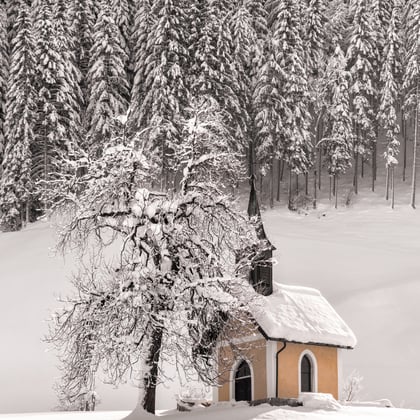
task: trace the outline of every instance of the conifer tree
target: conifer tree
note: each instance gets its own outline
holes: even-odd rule
[[[70,89],[69,94],[73,100],[67,104],[69,108],[70,119],[69,123],[69,127],[72,131],[72,137],[79,139],[81,134],[81,109],[83,106],[83,95],[80,86],[82,75],[76,61],[75,50],[71,28],[68,24],[71,15],[66,0],[54,0],[53,15],[54,13],[54,23],[58,46],[61,53],[61,58],[64,62],[66,69],[65,79]],[[74,127],[71,126],[73,121]]]
[[[187,24],[188,2],[181,0],[159,0],[153,4],[151,12],[154,16],[152,25],[147,40],[145,61],[147,65],[144,80],[143,100],[139,112],[139,127],[147,130],[154,148],[159,151],[161,157],[163,186],[169,186],[169,177],[171,170],[171,156],[181,141],[180,123],[186,106],[188,102],[187,76],[188,68],[188,41]]]
[[[81,89],[84,102],[86,101],[87,90],[86,77],[89,68],[90,54],[93,42],[93,37],[92,33],[96,18],[94,10],[94,0],[72,0],[69,6],[68,14],[71,25],[69,29],[71,38],[70,42],[72,49],[76,66],[79,70],[80,74],[80,81],[79,85]]]
[[[328,103],[326,111],[326,131],[325,136],[322,140],[325,145],[328,172],[330,176],[334,178],[336,205],[337,206],[338,192],[338,177],[345,172],[351,164],[353,148],[353,134],[349,92],[350,74],[346,69],[346,60],[343,52],[338,42],[335,51],[329,61],[325,76],[328,94]]]
[[[116,117],[126,113],[128,105],[128,97],[129,91],[127,77],[124,66],[127,56],[120,42],[119,30],[113,18],[109,4],[103,0],[97,21],[94,28],[94,40],[91,52],[90,67],[87,77],[89,88],[88,105],[87,105],[85,126],[88,134],[88,147],[91,152],[98,155],[103,146],[111,137],[113,121]]]
[[[2,216],[1,224],[9,230],[17,230],[21,228],[24,220],[28,221],[33,190],[32,175],[31,177],[32,163],[31,148],[34,143],[34,128],[37,117],[37,94],[34,88],[34,69],[35,65],[34,52],[34,41],[28,7],[21,1],[18,16],[15,21],[14,30],[16,35],[13,41],[10,60],[10,73],[8,81],[6,116],[6,125],[7,145],[4,160],[4,170],[0,185],[0,212]]]
[[[380,101],[380,111],[379,118],[386,133],[387,142],[386,149],[384,154],[387,171],[387,179],[386,198],[388,199],[390,183],[394,187],[394,167],[398,162],[396,158],[399,152],[400,143],[397,136],[399,132],[399,126],[397,118],[397,105],[399,94],[401,70],[400,51],[401,43],[399,37],[399,32],[400,28],[399,17],[400,11],[397,2],[393,0],[393,5],[389,22],[383,50],[384,58],[381,70],[381,75],[380,80],[381,84]],[[394,188],[392,188],[392,207],[394,207]]]
[[[308,72],[314,76],[317,74],[319,66],[323,66],[321,60],[327,47],[326,43],[328,39],[327,26],[326,7],[325,0],[310,0],[304,14],[305,22],[304,32],[305,36],[304,43],[305,41],[305,51],[307,55],[307,61]]]
[[[311,138],[309,130],[310,116],[308,108],[309,98],[309,92],[305,62],[305,55],[303,41],[301,37],[301,21],[298,8],[295,2],[288,0],[272,0],[268,2],[269,22],[272,32],[272,58],[270,67],[275,71],[275,87],[262,85],[259,91],[264,94],[270,90],[278,91],[281,101],[276,105],[278,109],[277,113],[281,123],[274,120],[274,124],[271,129],[279,140],[275,146],[273,152],[284,159],[288,164],[291,171],[296,174],[307,173],[311,165]],[[269,74],[264,77],[269,84],[273,85],[273,77]],[[289,208],[291,205],[291,185],[289,181]],[[274,98],[267,97],[270,109]],[[264,118],[259,127],[265,127]],[[267,115],[267,111],[261,115]]]
[[[131,37],[132,17],[131,13],[132,11],[132,7],[130,7],[130,3],[133,3],[133,0],[112,0],[111,6],[113,19],[119,30],[120,36],[121,37],[120,44],[124,50],[126,54],[127,59],[125,64],[126,68],[126,72],[129,73],[129,65],[130,67],[129,58],[131,55]]]
[[[130,106],[128,117],[128,126],[131,133],[136,132],[139,128],[140,114],[146,90],[145,91],[147,69],[146,61],[150,51],[150,46],[148,43],[148,36],[155,21],[155,17],[152,13],[152,0],[138,0],[136,13],[134,19],[132,38],[133,52],[133,84],[131,89]]]
[[[62,51],[63,45],[59,42],[61,34],[57,32],[57,27],[54,23],[54,14],[50,0],[37,3],[35,10],[35,54],[36,66],[35,87],[38,92],[38,118],[35,130],[35,143],[32,149],[34,180],[47,180],[56,172],[62,171],[63,159],[74,156],[77,147],[80,125],[79,116],[77,112],[78,104],[74,93],[77,89],[72,78],[69,69],[71,63],[65,60],[66,56]]]
[[[5,108],[6,100],[6,89],[8,73],[8,35],[6,31],[6,27],[7,17],[4,4],[0,2],[0,175],[1,173],[1,162],[2,162],[5,144],[4,129]]]
[[[194,96],[207,95],[217,101],[220,107],[226,114],[225,124],[237,138],[236,144],[231,145],[232,149],[240,152],[244,151],[248,114],[243,105],[247,101],[241,96],[240,79],[237,65],[234,58],[234,44],[232,35],[231,16],[235,3],[227,0],[215,0],[208,2],[201,2],[199,11],[203,25],[195,44],[189,46],[194,53],[194,60],[192,66],[192,76],[191,91]]]
[[[248,173],[251,177],[255,172],[255,146],[256,138],[255,115],[254,103],[252,99],[257,80],[257,76],[266,48],[268,29],[267,14],[263,0],[245,0],[236,10],[233,14],[232,19],[232,34],[234,46],[234,54],[237,65],[237,71],[240,89],[240,98],[242,98],[242,107],[247,110],[248,117],[246,130],[248,147]]]
[[[419,116],[420,64],[420,3],[414,0],[409,0],[407,4],[405,19],[406,29],[406,43],[407,55],[405,65],[405,70],[403,78],[403,86],[405,90],[405,97],[404,108],[406,113],[414,113],[414,129],[415,127],[414,140],[413,164],[412,177],[411,206],[416,208],[416,177],[417,173],[416,169],[417,159],[418,129],[419,122],[418,121]]]
[[[372,151],[375,140],[374,123],[374,116],[372,106],[375,94],[374,87],[374,63],[376,56],[375,47],[374,30],[372,22],[372,16],[369,9],[367,0],[354,0],[351,5],[352,21],[347,57],[349,67],[352,77],[352,83],[350,90],[352,99],[353,115],[356,136],[354,144],[355,165],[354,178],[354,187],[357,195],[358,189],[358,168],[359,156],[363,161],[367,159]]]

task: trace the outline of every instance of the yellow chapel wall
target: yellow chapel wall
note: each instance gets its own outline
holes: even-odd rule
[[[232,378],[233,369],[241,360],[245,360],[251,365],[252,379],[253,400],[263,399],[267,397],[267,382],[266,359],[266,339],[261,339],[253,341],[236,344],[234,350],[228,346],[219,348],[219,373],[221,373],[219,384],[221,385],[218,391],[218,397],[219,401],[228,401],[234,398]]]
[[[279,398],[297,398],[299,394],[299,361],[300,357],[305,350],[309,350],[315,357],[317,366],[317,392],[333,394],[334,398],[338,399],[338,359],[337,348],[324,346],[287,343],[286,348],[278,355],[278,394]],[[283,343],[279,342],[277,346],[278,351],[283,347]]]

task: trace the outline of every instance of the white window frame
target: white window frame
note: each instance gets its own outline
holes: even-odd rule
[[[318,371],[317,360],[315,356],[310,350],[306,349],[301,353],[301,354],[299,358],[298,365],[298,394],[302,393],[301,386],[301,365],[303,357],[306,356],[309,358],[311,365],[311,371],[312,375],[311,379],[312,391],[310,391],[314,393],[318,392]]]
[[[235,380],[236,372],[240,364],[244,361],[249,365],[251,374],[251,400],[254,400],[254,376],[254,371],[253,366],[251,362],[248,358],[244,357],[243,357],[236,359],[235,362],[232,367],[230,374],[230,399],[231,401],[235,401]]]

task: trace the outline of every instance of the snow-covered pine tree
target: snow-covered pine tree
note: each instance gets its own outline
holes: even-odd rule
[[[259,250],[259,245],[248,224],[247,217],[231,207],[230,199],[220,190],[226,167],[231,168],[233,160],[231,153],[214,153],[213,143],[228,144],[219,130],[220,121],[206,118],[220,114],[217,110],[202,109],[198,106],[189,110],[189,117],[184,123],[183,177],[180,190],[174,194],[146,189],[161,170],[151,163],[155,158],[142,152],[146,149],[132,142],[109,147],[99,159],[90,161],[85,176],[74,175],[67,183],[59,185],[58,195],[62,199],[55,204],[66,203],[71,220],[63,237],[64,245],[71,245],[73,240],[86,244],[94,236],[98,241],[97,249],[102,249],[109,240],[109,228],[115,233],[116,244],[122,239],[118,256],[107,271],[103,262],[94,265],[103,269],[80,273],[75,282],[77,295],[55,316],[51,339],[59,346],[68,376],[77,382],[79,373],[84,377],[87,370],[103,367],[110,381],[118,384],[133,368],[140,381],[139,408],[154,413],[157,381],[166,379],[160,367],[167,354],[176,355],[181,366],[195,366],[201,378],[207,382],[214,381],[213,365],[215,340],[208,340],[206,333],[210,326],[224,326],[227,312],[232,320],[252,297],[249,286],[246,267],[253,264]],[[89,345],[78,345],[82,331],[89,335]]]
[[[133,17],[131,13],[134,8],[129,4],[134,2],[134,0],[112,0],[111,5],[112,15],[115,22],[119,30],[120,36],[121,37],[120,44],[124,50],[127,58],[125,64],[125,70],[128,76],[131,72],[131,67],[130,58],[132,55],[131,37],[132,25],[132,19]]]
[[[325,115],[326,124],[325,135],[321,142],[323,142],[326,153],[326,158],[329,176],[333,177],[335,188],[336,208],[338,204],[338,179],[341,174],[345,173],[346,169],[351,166],[352,155],[353,151],[353,132],[349,93],[350,75],[346,68],[347,64],[344,54],[338,42],[337,41],[335,51],[329,60],[325,76],[327,94],[326,117]]]
[[[328,39],[330,35],[327,32],[327,26],[326,5],[325,0],[309,0],[307,7],[304,11],[304,38],[305,52],[307,56],[307,70],[309,75],[316,76],[318,72],[318,68],[327,61],[323,59],[326,51]]]
[[[352,19],[349,42],[347,53],[348,66],[352,76],[352,82],[350,89],[353,111],[353,119],[355,132],[354,153],[355,164],[354,167],[354,185],[356,195],[358,191],[358,181],[359,157],[364,161],[369,158],[374,146],[375,138],[375,118],[373,114],[372,105],[375,96],[374,83],[375,71],[374,67],[377,54],[375,50],[375,36],[372,18],[372,11],[367,0],[353,0],[351,4],[351,11]]]
[[[75,63],[81,74],[80,85],[84,101],[86,104],[87,88],[87,83],[86,78],[89,66],[90,54],[93,42],[93,29],[96,19],[93,0],[71,0],[68,13],[71,24],[70,29],[71,39],[71,43],[75,60]]]
[[[14,24],[18,14],[21,4],[20,0],[6,0],[0,2],[0,7],[4,7],[7,17],[7,21],[4,30],[7,30],[8,36],[8,42],[6,45],[10,44],[12,40],[16,34],[14,31]]]
[[[405,69],[403,77],[403,85],[405,92],[404,112],[407,114],[414,113],[414,129],[415,127],[414,140],[413,162],[412,177],[411,206],[416,208],[416,178],[417,172],[416,168],[417,160],[417,152],[419,124],[419,120],[420,70],[420,3],[414,0],[408,0],[405,12],[406,47],[407,55],[405,61]]]
[[[155,21],[155,17],[152,12],[152,0],[138,0],[136,12],[134,18],[133,30],[131,42],[133,46],[133,85],[131,89],[130,105],[128,117],[128,128],[131,133],[136,132],[139,128],[140,114],[146,91],[145,87],[146,83],[147,67],[146,61],[149,55],[150,49],[150,45],[148,41],[149,34]]]
[[[66,0],[53,0],[54,29],[56,34],[56,39],[66,71],[64,77],[65,82],[69,89],[68,98],[63,97],[59,99],[66,102],[65,108],[67,108],[68,128],[68,134],[72,141],[79,144],[81,136],[81,110],[84,104],[83,95],[80,86],[82,76],[81,72],[76,63],[75,48],[73,44],[73,38],[71,28],[68,24],[71,14]]]
[[[305,65],[308,73],[308,82],[310,94],[310,111],[313,118],[313,123],[311,126],[315,139],[315,143],[318,144],[318,186],[321,187],[322,153],[323,143],[320,141],[323,135],[323,127],[322,123],[325,110],[323,91],[320,87],[325,77],[326,66],[328,62],[328,55],[333,55],[335,48],[335,41],[340,38],[337,37],[333,40],[336,30],[331,27],[334,24],[331,19],[327,16],[328,8],[325,0],[306,0],[306,6],[303,11],[303,20],[302,35],[305,47],[306,61]],[[336,8],[335,13],[341,13]],[[340,27],[341,32],[344,29]]]
[[[386,198],[388,201],[389,195],[389,189],[392,185],[392,209],[394,206],[394,168],[398,162],[396,158],[399,152],[400,141],[398,140],[399,126],[397,115],[397,106],[399,97],[401,76],[402,72],[400,56],[400,50],[401,44],[399,36],[400,28],[400,15],[401,11],[397,0],[392,0],[392,6],[391,15],[388,21],[387,30],[384,44],[383,55],[384,56],[382,65],[380,78],[381,88],[380,93],[379,120],[386,133],[387,143],[384,155],[387,170],[386,191]]]
[[[13,40],[10,61],[10,73],[8,81],[8,85],[5,129],[6,127],[7,144],[3,164],[3,172],[0,184],[0,203],[1,225],[8,230],[17,230],[21,228],[24,221],[28,221],[33,189],[31,170],[32,170],[31,148],[34,143],[34,128],[37,118],[37,93],[34,88],[34,70],[35,66],[34,49],[34,40],[32,32],[32,27],[29,8],[23,1],[19,5],[19,12],[14,25],[15,36]]]
[[[199,10],[200,19],[203,24],[195,44],[189,46],[193,55],[191,93],[196,97],[203,95],[211,96],[226,113],[225,123],[236,137],[236,142],[232,145],[232,150],[243,152],[245,148],[245,142],[248,116],[247,111],[244,107],[245,99],[241,97],[240,79],[242,78],[238,73],[238,68],[235,59],[230,17],[236,6],[234,2],[226,0],[202,1]]]
[[[255,174],[255,139],[256,135],[255,122],[255,113],[252,98],[257,79],[257,74],[260,67],[266,45],[268,32],[267,21],[268,14],[264,6],[264,0],[246,0],[232,12],[231,24],[231,28],[234,50],[234,55],[237,66],[237,71],[240,90],[241,106],[247,110],[248,117],[246,120],[247,126],[246,131],[248,147],[248,175],[251,176]]]
[[[63,171],[63,159],[74,157],[77,147],[80,125],[77,112],[78,104],[74,94],[78,87],[74,85],[74,81],[68,71],[71,63],[66,62],[66,54],[62,52],[63,45],[59,42],[61,34],[57,33],[57,26],[54,22],[53,3],[49,0],[35,2],[35,22],[34,27],[35,43],[35,87],[38,93],[38,119],[35,128],[35,141],[32,146],[33,180],[48,180],[54,173]]]
[[[266,4],[270,13],[269,22],[272,32],[272,47],[277,73],[280,78],[277,82],[280,88],[279,93],[285,106],[281,105],[280,115],[282,120],[282,130],[278,135],[279,141],[274,152],[282,157],[287,163],[291,173],[304,174],[308,172],[312,163],[311,148],[312,150],[311,135],[309,130],[311,117],[308,109],[310,96],[305,63],[305,54],[303,41],[301,36],[302,26],[299,9],[295,1],[289,0],[271,0]],[[289,182],[289,207],[291,207],[291,182]]]
[[[9,67],[8,58],[8,34],[6,30],[7,24],[7,17],[4,3],[0,3],[0,176],[1,174],[1,163],[3,159],[3,155],[5,146],[4,126],[5,112],[6,100],[7,80]]]
[[[117,117],[126,114],[128,106],[129,87],[125,67],[127,60],[127,55],[122,45],[119,30],[113,18],[111,8],[107,1],[102,1],[98,19],[94,28],[93,43],[89,68],[87,78],[89,87],[87,107],[84,126],[87,132],[87,147],[90,153],[98,155],[102,152],[104,144],[108,142],[111,137],[113,126]]]
[[[189,72],[188,51],[188,20],[189,2],[184,0],[159,0],[154,3],[151,12],[154,16],[152,26],[147,38],[146,55],[145,59],[146,67],[144,76],[143,101],[139,110],[139,125],[140,129],[150,130],[150,137],[153,147],[158,150],[161,157],[162,176],[161,180],[162,184],[167,187],[171,184],[172,161],[171,156],[181,141],[180,122],[183,116],[184,110],[188,102],[188,76]]]

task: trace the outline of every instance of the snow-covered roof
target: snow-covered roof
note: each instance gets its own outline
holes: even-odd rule
[[[334,309],[318,290],[312,288],[292,286],[275,283],[273,294],[266,296],[259,295],[251,305],[251,314],[262,329],[266,336],[271,339],[284,340],[294,342],[332,345],[337,347],[354,348],[357,342],[355,335]]]

